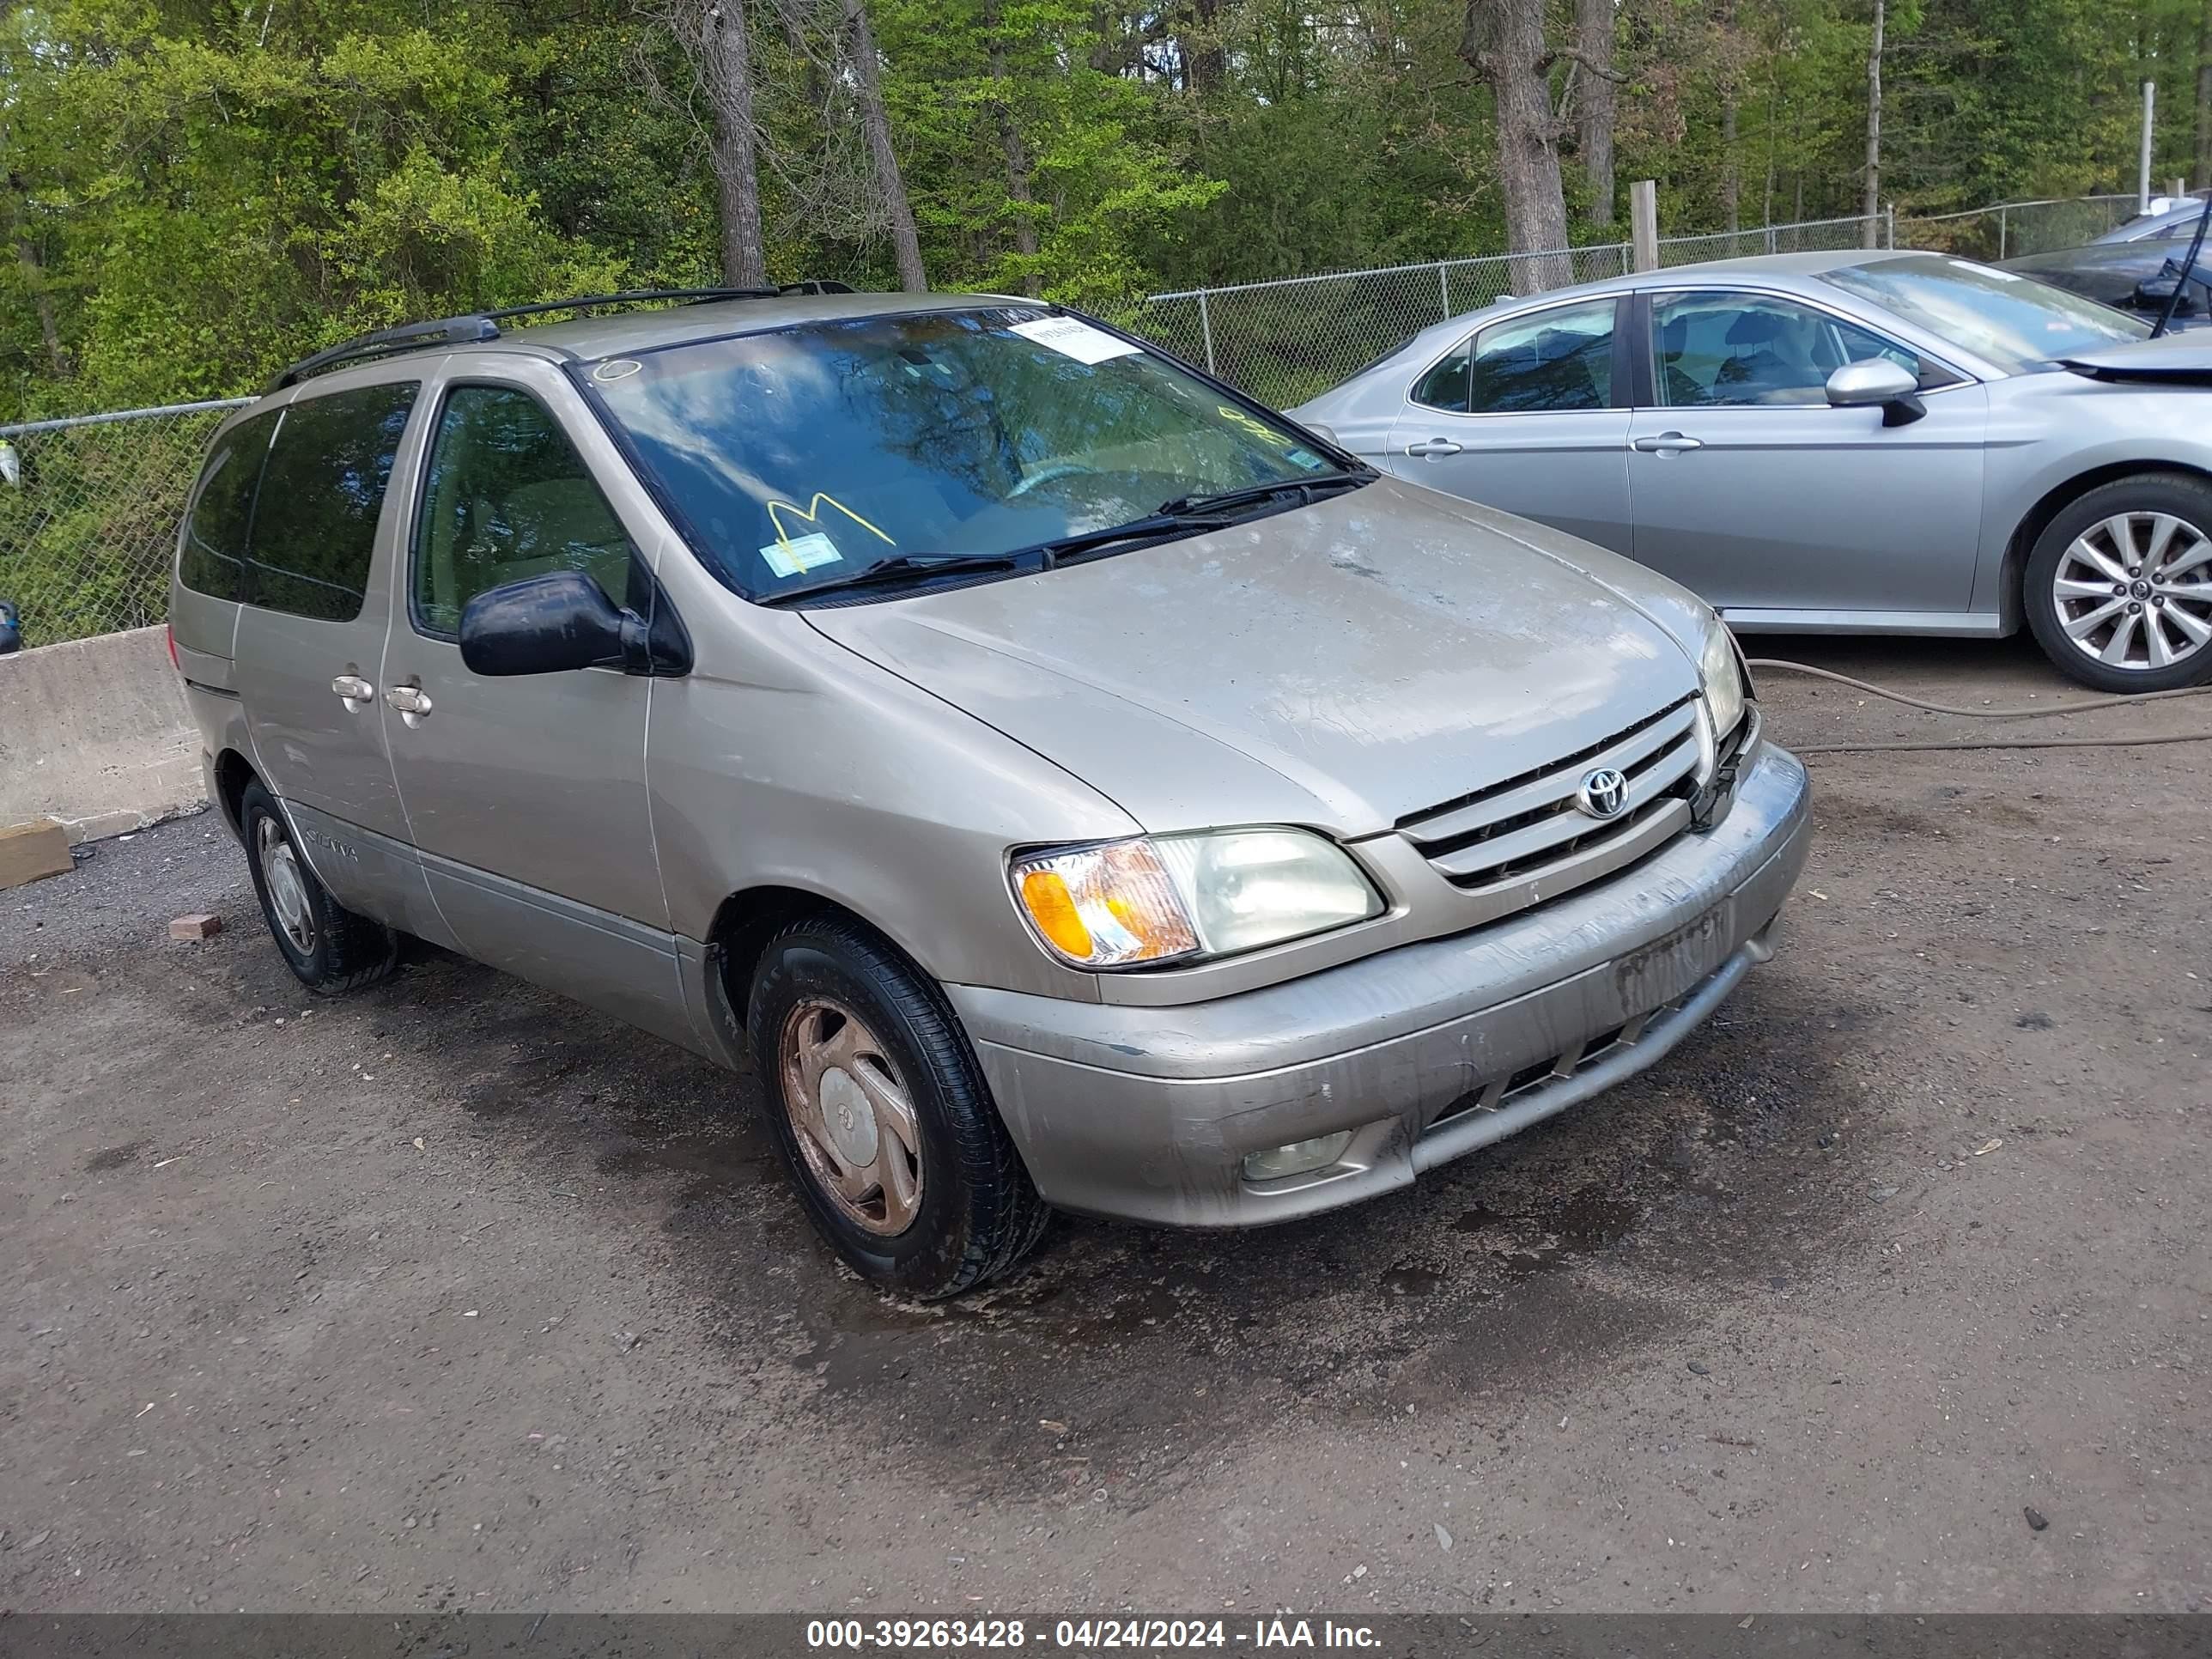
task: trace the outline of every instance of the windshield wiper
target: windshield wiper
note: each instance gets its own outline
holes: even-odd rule
[[[1266,501],[1288,493],[1297,493],[1302,506],[1314,501],[1317,493],[1328,493],[1366,483],[1378,475],[1370,468],[1353,471],[1337,471],[1297,478],[1251,485],[1211,494],[1181,496],[1162,504],[1157,512],[1164,515],[1210,514]]]
[[[937,553],[906,554],[888,556],[853,573],[840,574],[765,596],[762,602],[773,605],[825,592],[892,585],[944,574],[969,572],[1049,568],[1053,561],[1050,552],[1042,547],[998,554]]]

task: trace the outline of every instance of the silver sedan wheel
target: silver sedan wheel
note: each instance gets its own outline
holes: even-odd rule
[[[264,816],[256,825],[256,854],[275,921],[301,957],[313,956],[319,938],[314,915],[296,853],[276,819]]]
[[[910,1092],[878,1040],[854,1012],[833,1000],[816,998],[801,1002],[786,1019],[778,1048],[784,1106],[804,1161],[820,1189],[854,1223],[874,1235],[896,1236],[911,1225],[919,1210],[923,1180],[918,1121]]]
[[[2053,597],[2061,627],[2077,649],[2109,667],[2142,672],[2163,669],[2194,656],[2212,641],[2212,538],[2183,518],[2159,511],[2113,514],[2084,531],[2059,558],[2053,580]]]

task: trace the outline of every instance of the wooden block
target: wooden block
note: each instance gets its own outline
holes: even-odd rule
[[[204,940],[214,937],[221,932],[222,925],[221,916],[212,914],[196,914],[179,916],[172,920],[168,925],[168,934],[172,940],[190,942]]]
[[[44,819],[0,829],[0,889],[7,889],[69,872],[74,867],[64,827],[53,819]]]

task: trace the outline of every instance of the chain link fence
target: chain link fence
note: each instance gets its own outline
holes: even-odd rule
[[[2081,246],[2127,222],[2137,213],[2139,198],[2131,193],[2008,203],[1953,213],[1900,216],[1897,222],[1898,244],[1992,262]]]
[[[0,599],[16,605],[25,647],[160,623],[167,617],[167,578],[182,512],[206,447],[225,413],[247,399],[169,406],[0,428]]]
[[[204,450],[232,399],[0,428],[0,599],[19,607],[25,646],[57,642],[164,620],[167,575],[178,525]],[[1534,291],[1625,275],[1632,263],[1628,244],[1611,243],[1547,252],[1468,258],[1152,295],[1107,313],[1120,325],[1214,372],[1273,407],[1290,407],[1326,389],[1432,325],[1510,296],[1519,284]],[[1661,239],[1662,268],[1721,258],[1862,246],[1871,238],[1877,246],[1930,247],[1990,260],[2079,244],[2125,221],[2136,210],[2133,195],[2008,204],[1951,215],[1844,218]]]

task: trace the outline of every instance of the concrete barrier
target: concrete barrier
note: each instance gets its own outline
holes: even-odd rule
[[[0,827],[47,817],[61,821],[72,842],[125,832],[204,803],[198,733],[188,714],[161,626],[47,646],[0,658]]]

